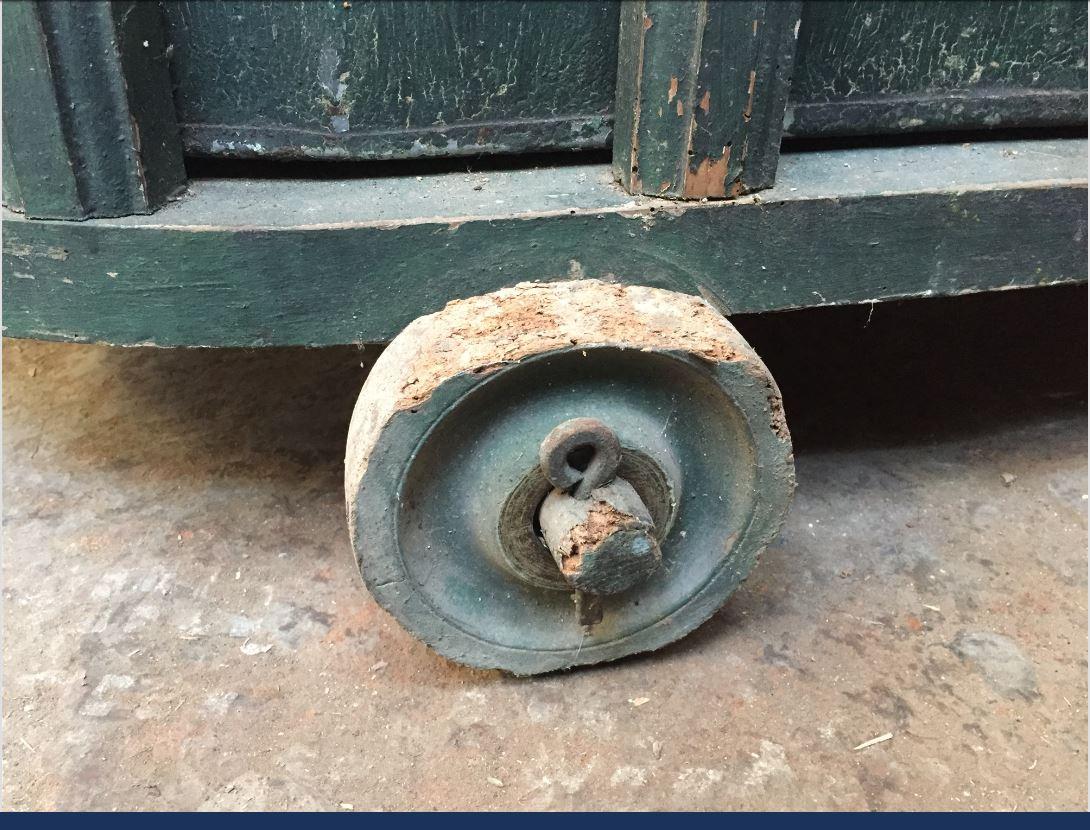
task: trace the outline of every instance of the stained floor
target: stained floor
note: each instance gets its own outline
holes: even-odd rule
[[[725,608],[692,636],[656,654],[532,680],[468,670],[441,659],[404,633],[368,596],[353,569],[343,517],[340,465],[348,414],[373,352],[360,350],[174,351],[4,341],[3,796],[7,808],[114,809],[680,808],[1041,809],[1087,807],[1087,295],[1083,288],[1049,288],[974,297],[789,313],[735,321],[779,377],[796,443],[799,487],[786,529]]]

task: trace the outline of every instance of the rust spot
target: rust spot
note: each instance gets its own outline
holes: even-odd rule
[[[706,114],[708,114],[710,110],[710,105],[711,99],[710,90],[705,90],[704,94],[698,103],[698,107]]]
[[[682,100],[678,99],[676,103],[676,109],[678,117],[682,117],[684,113],[684,109]]]
[[[660,193],[668,190],[671,186],[672,182],[668,180],[664,180],[660,185]]]
[[[750,73],[748,91],[748,97],[746,106],[743,112],[743,119],[747,122],[751,119],[752,115],[753,102],[755,87],[756,74],[755,70],[751,70]]]
[[[650,29],[653,25],[653,21],[651,17],[645,14],[642,21],[643,28],[645,31]]]
[[[673,102],[677,95],[679,84],[679,79],[675,76],[671,76],[668,93],[668,102]]]
[[[713,197],[726,198],[726,179],[730,156],[730,147],[723,147],[723,155],[718,159],[704,158],[695,169],[690,168],[685,180],[684,195],[691,198]]]
[[[611,342],[625,337],[632,327],[632,320],[648,313],[634,307],[645,292],[654,297],[653,289],[635,289],[591,279],[560,284],[526,283],[488,295],[450,302],[440,313],[419,318],[411,325],[421,343],[420,351],[409,356],[392,371],[398,378],[379,379],[394,391],[396,410],[413,408],[427,400],[442,381],[456,371],[485,375],[543,349],[569,347],[576,342]],[[672,344],[684,340],[689,350],[716,362],[738,359],[735,350],[721,347],[700,328],[711,325],[718,332],[717,319],[703,319],[710,307],[694,296],[693,305],[694,318],[687,325],[656,332],[656,341]],[[579,320],[579,336],[572,340],[572,320]],[[602,313],[612,297],[615,306],[607,313]],[[710,341],[706,347],[696,345],[701,340]]]
[[[571,529],[566,552],[562,554],[561,570],[567,575],[576,575],[580,570],[584,553],[595,549],[616,532],[642,526],[638,519],[617,509],[606,501],[597,500],[590,509],[585,520]]]

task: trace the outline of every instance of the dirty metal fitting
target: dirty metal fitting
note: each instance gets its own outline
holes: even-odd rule
[[[590,418],[576,418],[561,423],[548,434],[539,447],[539,463],[544,476],[558,489],[572,494],[577,499],[586,499],[592,490],[614,479],[621,460],[621,446],[613,430],[600,421]]]
[[[578,591],[599,596],[620,593],[638,584],[656,570],[661,560],[653,519],[642,499],[629,482],[615,477],[622,456],[619,440],[609,427],[595,419],[581,418],[565,422],[554,429],[540,445],[541,470],[556,488],[546,497],[539,510],[538,519],[545,541],[562,575]]]
[[[623,479],[617,479],[593,490],[586,499],[577,499],[556,489],[545,498],[539,513],[539,523],[546,542],[561,573],[574,588],[584,592],[600,595],[620,593],[638,584],[656,570],[661,560],[661,554],[654,532],[654,523],[643,501],[631,485]]]

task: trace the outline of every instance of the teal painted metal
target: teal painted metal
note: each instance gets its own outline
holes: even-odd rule
[[[483,2],[320,2],[170,0],[165,5],[173,43],[178,112],[188,152],[199,155],[375,159],[463,155],[608,146],[611,124],[618,7],[617,1]]]
[[[794,136],[854,135],[983,128],[1041,127],[1085,124],[1087,115],[1087,4],[1068,0],[1048,2],[956,2],[868,0],[839,1],[807,0],[804,10],[785,131]]]
[[[799,21],[800,3],[779,2],[707,2],[679,3],[655,0],[624,3],[621,16],[614,152],[614,173],[630,192],[673,198],[725,197],[765,188],[773,183]]]
[[[152,212],[180,190],[185,181],[180,142],[174,118],[161,13],[156,3],[124,2],[3,3],[4,175],[15,180],[4,187],[6,203],[32,217],[70,219]]]
[[[704,294],[730,314],[1086,280],[1086,142],[1025,141],[809,153],[782,157],[777,186],[764,194],[730,202],[682,203],[629,197],[612,184],[604,165],[532,170],[327,182],[221,180],[194,183],[192,196],[151,216],[71,223],[4,217],[4,332],[13,336],[131,344],[245,346],[388,341],[417,315],[440,309],[446,302],[528,280],[558,280],[574,273]]]

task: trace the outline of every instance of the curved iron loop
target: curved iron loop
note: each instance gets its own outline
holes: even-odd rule
[[[602,422],[592,418],[576,418],[564,422],[553,429],[542,442],[539,449],[539,462],[543,473],[553,486],[572,495],[575,499],[587,499],[593,490],[608,483],[615,477],[621,461],[621,447],[615,432]]]

